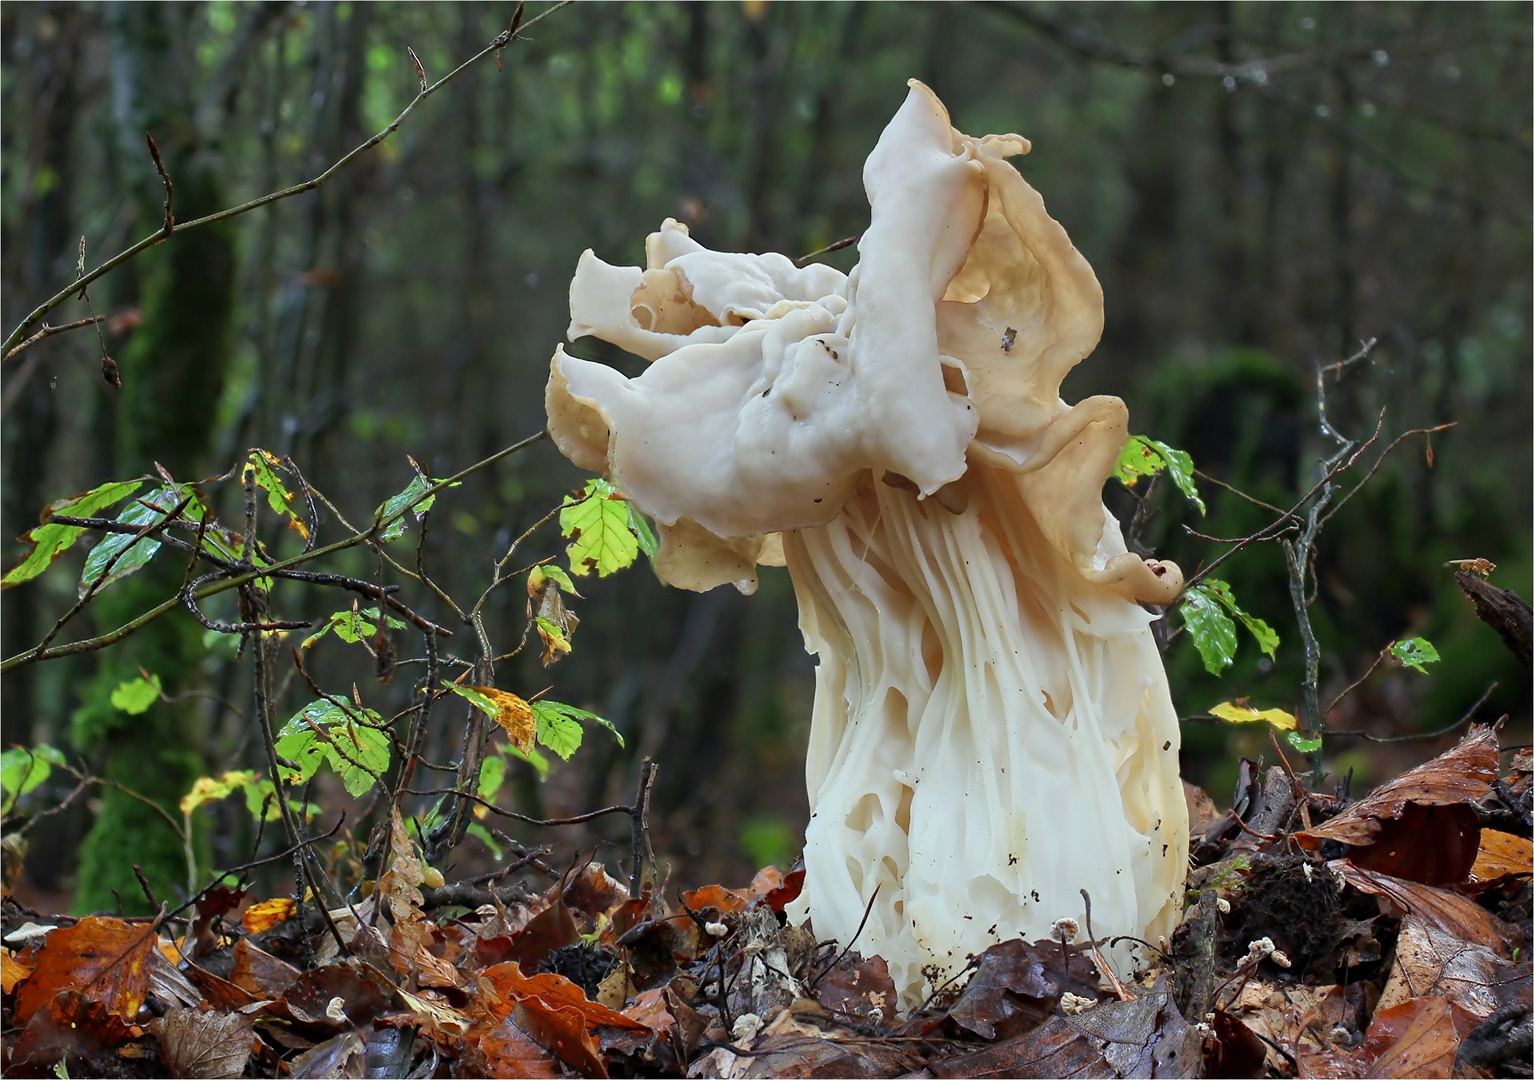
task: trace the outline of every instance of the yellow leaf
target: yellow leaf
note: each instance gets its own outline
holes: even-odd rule
[[[1229,702],[1223,702],[1209,709],[1210,714],[1233,723],[1266,722],[1283,731],[1297,730],[1297,719],[1293,714],[1277,708],[1260,710],[1241,704]]]
[[[489,699],[496,705],[497,710],[494,719],[506,731],[513,746],[520,752],[525,754],[533,748],[535,739],[535,722],[532,708],[525,700],[514,694],[491,687],[470,687],[475,691]]]
[[[242,925],[249,933],[260,933],[292,917],[296,909],[296,902],[290,897],[281,897],[252,905],[243,913]]]

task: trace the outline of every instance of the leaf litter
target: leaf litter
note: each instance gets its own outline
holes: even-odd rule
[[[1495,734],[1480,727],[1453,749],[1353,803],[1305,792],[1283,770],[1244,763],[1235,811],[1218,815],[1203,792],[1188,788],[1204,827],[1194,835],[1187,916],[1170,943],[1139,943],[1138,969],[1103,978],[1105,942],[1001,941],[974,958],[961,978],[903,1016],[884,960],[789,924],[782,911],[802,887],[803,871],[765,868],[747,888],[708,885],[664,899],[647,878],[638,896],[603,865],[590,860],[541,892],[493,890],[479,908],[429,906],[422,857],[399,813],[391,815],[382,874],[366,899],[319,915],[312,904],[217,886],[205,891],[191,920],[42,917],[4,901],[4,1062],[6,1075],[253,1077],[687,1076],[1134,1077],[1481,1077],[1530,1075],[1530,840],[1525,826],[1531,778],[1524,757],[1498,782]]]

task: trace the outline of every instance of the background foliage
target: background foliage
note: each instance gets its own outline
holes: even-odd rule
[[[1443,728],[1498,682],[1478,716],[1529,721],[1529,680],[1453,587],[1446,559],[1490,558],[1496,584],[1531,592],[1530,30],[1527,4],[789,5],[582,4],[553,15],[501,58],[469,71],[325,188],[155,248],[92,287],[123,389],[107,387],[90,330],[52,338],[4,366],[3,536],[19,536],[49,500],[164,463],[182,480],[224,472],[248,445],[292,455],[345,512],[362,518],[409,479],[408,452],[441,477],[541,428],[547,360],[566,325],[565,286],[582,248],[634,264],[647,231],[675,215],[710,247],[804,253],[858,232],[866,222],[860,165],[914,74],[932,85],[964,131],[1020,131],[1035,147],[1019,165],[1103,279],[1109,320],[1101,347],[1067,382],[1067,397],[1113,392],[1128,400],[1134,429],[1189,451],[1200,470],[1281,506],[1314,478],[1313,369],[1378,336],[1377,358],[1332,394],[1334,420],[1357,435],[1386,407],[1386,434],[1457,419],[1456,429],[1399,453],[1321,538],[1313,619],[1324,647],[1323,691],[1352,683],[1389,640],[1424,634],[1444,656],[1428,678],[1400,670],[1377,676],[1333,715],[1332,726],[1394,734]],[[163,192],[141,137],[149,129],[165,153],[182,219],[312,176],[393,118],[418,87],[407,44],[435,79],[506,27],[513,5],[214,3],[180,5],[7,4],[0,9],[3,320],[7,328],[71,278],[82,233],[96,262],[159,225]],[[547,679],[529,655],[509,678],[611,718],[628,747],[598,739],[541,785],[529,767],[512,785],[522,811],[561,814],[623,800],[644,754],[662,762],[652,815],[656,846],[689,881],[740,878],[744,866],[792,855],[806,813],[800,769],[812,688],[786,573],[766,570],[758,596],[670,591],[642,571],[586,583],[578,650]],[[123,649],[18,669],[0,682],[7,743],[72,745],[172,806],[194,776],[260,764],[237,703],[249,700],[249,673],[187,621]],[[438,507],[425,546],[448,591],[473,593],[505,546],[583,479],[545,443],[473,478]],[[1273,661],[1249,646],[1217,681],[1185,639],[1167,653],[1175,700],[1186,717],[1234,694],[1293,709],[1300,662],[1280,550],[1267,546],[1221,568],[1245,607],[1285,637]],[[1208,518],[1168,497],[1142,540],[1190,570],[1219,550],[1178,528],[1239,537],[1268,518],[1207,483]],[[74,576],[59,572],[1,597],[5,657],[31,647],[73,597]],[[1236,752],[1261,752],[1260,734],[1189,722],[1184,768],[1223,796]],[[43,888],[65,888],[93,818],[85,811],[53,819],[28,869]],[[384,714],[401,708],[408,686],[376,687],[367,655],[338,647],[312,663],[328,685],[358,680]],[[139,717],[111,708],[109,691],[142,666],[163,676],[168,698]],[[1327,765],[1367,783],[1401,764],[1337,741]],[[148,572],[103,592],[102,628],[153,590]],[[125,803],[124,818],[86,842],[109,846],[160,827]],[[230,821],[209,831],[216,863],[237,862],[248,840]],[[514,638],[525,601],[503,589],[489,617]],[[427,758],[451,758],[460,715],[431,732]],[[587,340],[574,351],[636,367]],[[298,685],[277,706],[291,714],[307,691]],[[361,550],[347,573],[375,572]],[[73,301],[53,321],[88,314]]]

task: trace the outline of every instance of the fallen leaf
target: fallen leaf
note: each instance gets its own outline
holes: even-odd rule
[[[1191,835],[1202,835],[1220,816],[1217,806],[1211,796],[1204,789],[1183,780],[1183,791],[1188,811]]]
[[[354,1031],[347,1031],[317,1045],[295,1058],[289,1063],[293,1080],[317,1080],[321,1078],[362,1076],[360,1068],[365,1051],[365,1041],[362,1035]],[[357,1065],[353,1065],[353,1059],[357,1059]]]
[[[564,1076],[554,1057],[518,1027],[509,1015],[495,1030],[481,1037],[478,1044],[486,1062],[484,1075],[526,1078],[530,1080],[550,1080]]]
[[[422,995],[415,995],[399,989],[397,994],[421,1023],[422,1031],[434,1039],[447,1045],[451,1045],[468,1031],[470,1024],[468,1018],[462,1013],[441,1002]]]
[[[262,933],[292,917],[296,910],[296,901],[290,897],[281,897],[254,904],[245,911],[242,917],[241,924],[247,932],[254,934]]]
[[[9,995],[19,982],[29,976],[36,967],[36,957],[34,952],[14,953],[9,948],[0,948],[0,990]]]
[[[1206,1066],[1208,1075],[1213,1077],[1254,1078],[1266,1076],[1267,1047],[1252,1029],[1224,1009],[1215,1009],[1213,1020],[1214,1044],[1206,1054]]]
[[[592,860],[572,877],[569,883],[561,893],[568,907],[593,919],[603,915],[610,915],[613,910],[628,899],[628,889],[627,884],[609,875],[604,866]]]
[[[731,890],[715,884],[681,894],[683,903],[694,912],[700,913],[709,908],[713,908],[726,915],[746,910],[756,897],[752,892],[745,890]]]
[[[763,894],[763,902],[775,912],[782,912],[787,905],[798,898],[803,888],[805,873],[804,868],[799,868],[786,875],[781,886]]]
[[[425,922],[421,909],[423,898],[419,889],[425,878],[421,861],[397,808],[391,810],[391,825],[388,867],[379,877],[376,891],[386,905],[391,918],[392,927],[388,940],[391,966],[401,974],[411,974],[418,965],[417,957],[425,951],[431,940],[431,929]]]
[[[675,1016],[670,1012],[667,991],[663,988],[656,988],[639,993],[632,1005],[621,1010],[624,1015],[642,1024],[656,1033],[664,1034],[675,1028],[677,1022]]]
[[[534,969],[550,957],[557,950],[580,942],[580,932],[562,896],[556,896],[552,904],[532,919],[519,931],[511,936],[509,944],[500,960],[514,961],[523,968]]]
[[[137,1035],[140,1031],[112,1012],[106,1001],[95,999],[77,990],[66,990],[53,997],[34,1012],[16,1043],[5,1071],[10,1076],[42,1076],[44,1070],[67,1058],[76,1059],[77,1069],[88,1075],[115,1075],[112,1049]]]
[[[523,975],[517,962],[505,962],[486,969],[480,976],[490,983],[501,997],[509,1001],[525,1001],[537,997],[548,1007],[572,1008],[580,1012],[589,1025],[604,1025],[635,1030],[647,1030],[645,1025],[601,1004],[591,1001],[577,984],[562,976],[548,972],[531,976]]]
[[[977,969],[948,1013],[950,1019],[962,1028],[986,1039],[1006,1038],[1020,1032],[1023,1028],[1035,1026],[1051,1013],[1062,992],[1062,988],[1048,977],[1043,957],[1019,938],[992,945],[982,955]]]
[[[171,1076],[191,1080],[210,1080],[241,1076],[251,1053],[254,1023],[250,1016],[232,1012],[206,1012],[191,1008],[174,1008],[148,1025],[159,1043],[161,1057]]]
[[[1497,830],[1486,829],[1481,832],[1480,844],[1469,876],[1479,882],[1488,882],[1507,875],[1529,875],[1534,869],[1534,843],[1528,838],[1521,837]]]
[[[814,988],[815,999],[830,1013],[863,1021],[881,1022],[894,1018],[898,1001],[898,993],[884,958],[875,956],[864,960],[856,951],[849,951],[827,972],[820,976]]]
[[[1348,857],[1355,865],[1406,880],[1432,885],[1455,884],[1466,880],[1476,859],[1481,829],[1475,810],[1468,804],[1433,806],[1414,802],[1407,804],[1397,818],[1379,821],[1381,828],[1370,845],[1349,848]]]
[[[1516,964],[1499,955],[1489,942],[1467,941],[1452,934],[1428,918],[1409,913],[1402,921],[1392,968],[1377,1007],[1384,1010],[1412,999],[1430,996],[1446,1000],[1483,1020],[1504,1005],[1517,1004],[1520,998],[1528,995],[1529,963]]]
[[[1453,1073],[1455,1055],[1461,1038],[1475,1025],[1470,1024],[1460,1032],[1450,1003],[1440,998],[1418,998],[1376,1011],[1363,1044],[1357,1050],[1358,1057],[1370,1063],[1364,1076],[1368,1078],[1412,1077],[1424,1080],[1447,1080]]]
[[[1088,1078],[1114,1075],[1096,1040],[1060,1017],[1053,1016],[1040,1027],[1025,1034],[976,1052],[930,1062],[927,1067],[934,1077],[999,1078]]]
[[[103,1003],[108,1012],[132,1023],[145,1000],[149,981],[148,964],[159,939],[156,930],[148,924],[132,924],[122,920],[90,916],[81,919],[75,926],[52,931],[38,951],[36,968],[20,987],[16,1005],[16,1022],[25,1023],[35,1011],[63,990],[87,990],[89,998]]]
[[[306,1023],[348,1024],[357,1027],[365,1027],[377,1016],[397,1008],[395,1001],[396,988],[382,972],[353,957],[303,972],[282,999],[295,1017]],[[338,1009],[342,1018],[338,1021],[330,1017],[331,1003],[340,998]]]
[[[299,970],[252,944],[247,938],[243,938],[231,949],[234,963],[227,976],[228,981],[257,997],[271,1000],[279,997],[299,978]]]
[[[1381,786],[1328,821],[1294,835],[1304,847],[1315,849],[1326,839],[1357,847],[1374,843],[1382,828],[1382,820],[1400,817],[1409,802],[1429,806],[1444,806],[1472,802],[1484,796],[1497,776],[1497,743],[1495,733],[1486,726],[1473,727],[1458,745],[1449,751]]]
[[[1507,955],[1508,930],[1505,924],[1472,900],[1449,890],[1394,878],[1354,866],[1347,860],[1335,860],[1327,866],[1340,872],[1347,884],[1367,894],[1386,897],[1405,914],[1413,914],[1435,925],[1452,937],[1463,941],[1483,943],[1498,951],[1498,955]]]
[[[595,1041],[590,1034],[584,1017],[580,1009],[550,1004],[535,995],[518,1001],[512,1014],[518,1027],[526,1031],[538,1043],[563,1062],[588,1077],[606,1078],[608,1073]]]

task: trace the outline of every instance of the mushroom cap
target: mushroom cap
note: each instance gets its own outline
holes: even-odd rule
[[[874,469],[950,506],[970,463],[981,462],[1015,474],[1019,495],[1050,540],[1084,578],[1131,599],[1166,603],[1182,588],[1173,564],[1147,563],[1127,551],[1098,494],[1127,435],[1127,414],[1118,398],[1090,398],[1071,407],[1058,397],[1063,376],[1095,347],[1103,326],[1102,291],[1090,267],[1007,157],[1029,150],[1028,140],[1012,134],[974,138],[954,129],[944,107],[926,86],[911,79],[909,93],[867,160],[863,176],[872,218],[858,244],[860,261],[849,276],[821,264],[797,269],[784,255],[710,252],[670,218],[646,241],[646,268],[612,266],[585,251],[570,287],[571,339],[593,334],[653,362],[638,378],[555,350],[546,395],[550,431],[562,452],[583,467],[607,472],[661,528],[657,570],[673,584],[702,590],[728,581],[749,592],[772,533],[826,524],[836,515],[863,470]]]

